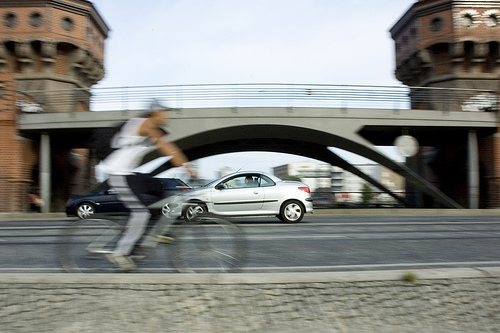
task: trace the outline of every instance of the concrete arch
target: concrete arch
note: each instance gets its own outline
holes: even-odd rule
[[[362,156],[382,165],[399,174],[418,186],[426,193],[437,199],[446,207],[461,208],[458,204],[435,187],[402,164],[393,161],[384,155],[370,147],[334,134],[308,128],[286,125],[279,125],[262,124],[258,125],[241,125],[225,127],[197,133],[175,141],[185,152],[191,160],[224,153],[250,151],[264,151],[294,154],[316,159],[344,169],[358,176],[399,200],[404,201],[381,184],[358,169],[328,149],[328,147],[336,147]]]

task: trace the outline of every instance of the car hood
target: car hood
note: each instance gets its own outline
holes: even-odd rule
[[[161,208],[167,203],[174,202],[172,201],[180,200],[181,202],[185,200],[191,196],[196,195],[197,193],[207,189],[207,187],[199,187],[201,188],[192,189],[182,192],[166,198],[164,198],[148,206],[150,208],[154,209]]]
[[[195,194],[199,192],[205,191],[209,188],[207,187],[197,187],[199,188],[190,189],[179,194],[181,195],[190,196],[190,195]]]

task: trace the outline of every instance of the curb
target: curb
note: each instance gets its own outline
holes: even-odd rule
[[[170,274],[147,274],[133,273],[111,274],[80,274],[58,273],[25,274],[7,273],[0,274],[0,284],[7,284],[217,284],[221,285],[246,284],[269,284],[302,283],[363,282],[386,281],[403,281],[403,276],[408,273],[414,273],[417,280],[443,280],[500,277],[500,267],[480,267],[474,268],[425,269],[411,270],[366,271],[352,272],[291,273],[254,273],[250,274],[244,273],[206,274],[184,274],[180,273]]]
[[[12,212],[4,212],[0,214],[0,221],[7,221],[26,220],[30,219],[35,220],[60,219],[65,218],[73,218],[68,216],[64,213],[60,212],[52,213],[34,213]]]
[[[375,216],[379,215],[396,216],[409,216],[413,215],[418,216],[495,216],[500,215],[500,208],[491,209],[418,209],[389,208],[364,208],[360,209],[316,209],[313,214],[316,215],[353,216]]]

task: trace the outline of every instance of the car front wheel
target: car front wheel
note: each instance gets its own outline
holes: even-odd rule
[[[77,216],[81,219],[85,219],[89,217],[94,214],[95,214],[95,209],[91,204],[87,203],[83,203],[79,205],[77,209]]]
[[[283,221],[289,223],[297,223],[301,221],[305,213],[305,210],[303,206],[299,201],[295,200],[291,200],[284,203],[281,208],[279,218]]]
[[[208,211],[204,203],[189,203],[187,208],[185,209],[184,214],[184,219],[187,221],[191,221],[199,214],[201,214]]]

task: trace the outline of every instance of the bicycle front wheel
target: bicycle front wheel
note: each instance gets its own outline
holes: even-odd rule
[[[106,255],[112,252],[124,229],[122,225],[106,219],[84,219],[74,223],[64,230],[58,248],[58,257],[61,264],[65,271],[72,273],[91,272],[91,273],[104,272],[112,272],[117,270],[115,266],[106,259]]]
[[[179,272],[186,273],[234,272],[239,270],[244,263],[246,256],[246,241],[243,234],[238,227],[223,218],[217,217],[204,217],[191,221],[187,221],[175,227],[173,235],[174,239],[174,243],[170,246],[172,263]]]

